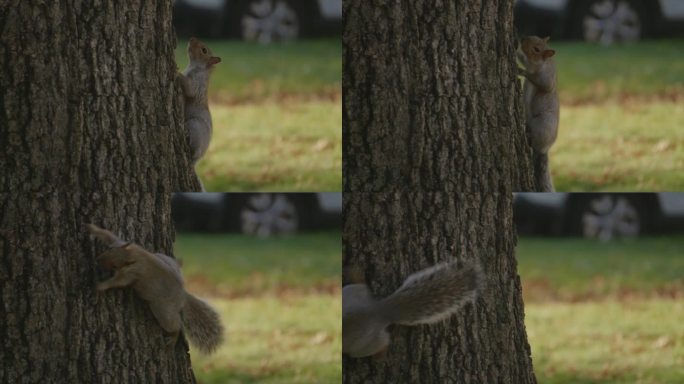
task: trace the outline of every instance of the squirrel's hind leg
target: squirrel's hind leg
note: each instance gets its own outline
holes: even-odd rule
[[[163,301],[150,301],[149,305],[160,326],[167,332],[171,334],[178,333],[181,331],[182,326],[180,312],[168,304],[170,303]]]
[[[556,140],[557,132],[557,123],[554,118],[548,114],[540,114],[530,118],[527,122],[527,127],[530,134],[530,143],[533,149],[537,152],[543,154],[547,153]]]
[[[189,142],[191,149],[191,154],[193,165],[205,154],[209,146],[209,142],[211,137],[211,128],[206,123],[206,122],[198,118],[190,118],[185,121],[185,128],[188,130]]]

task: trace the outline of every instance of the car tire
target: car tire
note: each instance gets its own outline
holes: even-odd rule
[[[644,199],[644,196],[635,196],[627,194],[603,194],[577,194],[568,205],[568,224],[569,234],[598,239],[602,241],[608,241],[618,238],[626,238],[635,237],[651,230],[654,216],[656,209],[650,202],[651,199]]]
[[[300,37],[304,31],[304,26],[307,22],[305,8],[300,0],[241,0],[232,9],[230,23],[233,31],[233,35],[243,40],[257,42],[264,44],[294,40]]]
[[[587,0],[580,3],[574,11],[571,20],[573,37],[586,41],[600,43],[604,45],[610,45],[614,43],[636,41],[644,37],[650,29],[650,21],[643,2],[639,0]]]

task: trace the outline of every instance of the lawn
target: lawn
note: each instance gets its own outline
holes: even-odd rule
[[[552,172],[556,189],[560,191],[643,191],[684,189],[684,180],[678,172],[684,165],[684,133],[681,129],[684,117],[684,40],[658,40],[619,46],[607,47],[577,42],[552,42],[552,48],[556,49],[561,116],[558,139],[550,154]]]
[[[681,250],[684,237],[645,238],[613,243],[603,243],[580,239],[554,239],[520,238],[517,253],[525,300],[526,324],[537,379],[541,383],[671,383],[684,382],[684,328],[680,325],[684,314],[684,261]]]
[[[237,41],[206,41],[214,54],[222,58],[212,74],[209,93],[214,130],[209,150],[196,166],[207,191],[340,191],[341,187],[341,45],[340,39],[320,39],[264,46]],[[179,41],[176,56],[179,69],[187,66],[186,41]]]
[[[341,191],[342,142],[341,137],[341,101],[314,101],[269,102],[229,106],[216,104],[212,106],[214,125],[214,134],[208,153],[196,166],[208,191],[228,191],[232,192],[247,191]]]
[[[681,172],[684,167],[684,92],[679,103],[665,101],[610,103],[599,105],[594,104],[579,106],[562,105],[559,136],[550,154],[552,173],[556,189],[560,191],[677,191],[684,190],[684,179]]]
[[[216,306],[227,329],[227,340],[214,355],[206,356],[191,350],[194,371],[200,383],[300,383],[341,382],[341,295],[340,284],[341,236],[338,231],[262,239],[238,235],[218,235],[178,234],[175,246],[175,256],[181,257],[188,290],[207,299]]]
[[[633,98],[643,100],[664,98],[674,101],[684,96],[684,39],[662,39],[651,41],[644,41],[626,45],[604,46],[579,42],[551,42],[551,47],[556,50],[555,60],[558,68],[559,95],[563,104],[594,103],[601,104],[605,102]]]

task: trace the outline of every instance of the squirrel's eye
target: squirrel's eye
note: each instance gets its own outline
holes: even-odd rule
[[[203,54],[207,54],[207,49],[206,48],[202,48],[202,52]]]
[[[540,49],[538,47],[534,47],[534,51],[536,52],[540,52]]]

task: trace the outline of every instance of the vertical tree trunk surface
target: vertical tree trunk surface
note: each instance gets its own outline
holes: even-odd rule
[[[411,327],[391,326],[393,340],[384,360],[343,358],[344,383],[536,383],[524,325],[524,314],[520,281],[516,271],[515,248],[516,237],[512,221],[512,191],[536,190],[531,150],[526,138],[520,88],[516,73],[512,0],[495,2],[481,1],[381,1],[345,0],[344,5],[343,61],[343,112],[344,266],[362,270],[373,294],[383,298],[397,289],[409,274],[451,259],[479,260],[486,274],[486,289],[479,299],[454,316],[439,324]]]
[[[198,189],[189,161],[189,151],[182,115],[182,107],[174,80],[176,69],[174,58],[175,37],[171,25],[171,1],[120,1],[37,2],[9,1],[0,6],[0,139],[3,145],[0,151],[0,186],[3,191],[19,192],[56,190],[111,191],[117,190],[169,192]]]
[[[116,289],[98,293],[95,288],[97,282],[106,279],[110,274],[96,265],[95,257],[107,248],[89,237],[82,223],[93,222],[113,231],[124,239],[136,242],[151,251],[172,254],[173,232],[169,198],[147,194],[108,194],[75,192],[65,193],[0,194],[0,293],[0,383],[179,383],[194,382],[186,343],[180,340],[173,350],[165,350],[164,334],[147,305],[132,289]]]
[[[519,83],[516,76],[513,1],[384,1],[344,0],[343,60],[343,191],[380,191],[400,188],[445,191],[491,192],[535,190],[531,149],[527,142]]]
[[[95,265],[95,257],[106,249],[89,238],[83,224],[91,221],[155,252],[171,254],[174,232],[170,214],[170,192],[198,189],[189,161],[187,140],[183,125],[181,101],[174,82],[175,67],[171,1],[10,1],[0,4],[0,188],[0,383],[172,383],[195,382],[185,341],[179,341],[174,350],[165,350],[162,330],[146,304],[130,289],[96,293],[95,284],[109,275]]]
[[[486,275],[485,288],[477,301],[443,322],[413,327],[395,326],[391,328],[392,341],[384,359],[343,357],[343,379],[345,383],[535,383],[529,347],[526,337],[521,287],[516,268],[515,250],[516,238],[512,223],[512,195],[451,194],[440,192],[399,192],[395,193],[344,193],[344,265],[364,270],[366,282],[377,297],[386,297],[398,288],[408,275],[435,264],[457,258],[461,260],[479,260]]]

